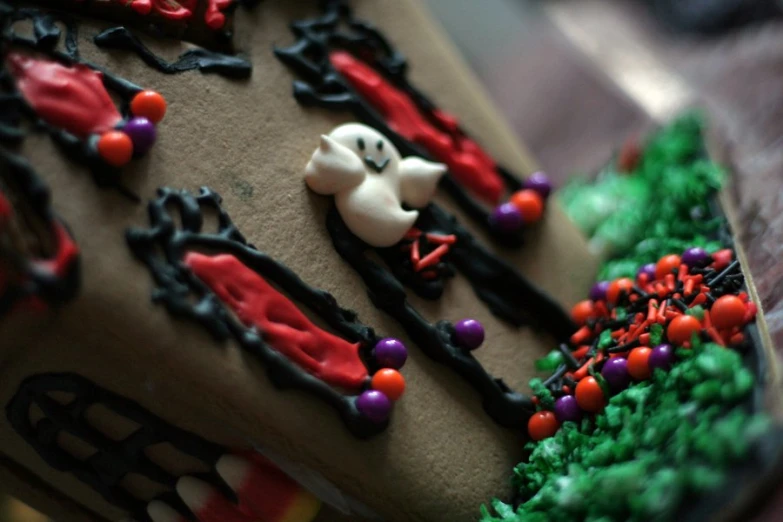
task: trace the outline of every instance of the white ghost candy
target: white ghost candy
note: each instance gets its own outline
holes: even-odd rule
[[[401,241],[418,217],[418,211],[402,209],[403,202],[414,208],[424,207],[431,201],[440,178],[446,170],[446,165],[430,162],[418,157],[400,158],[400,154],[387,138],[372,128],[361,124],[352,123],[337,127],[327,136],[322,134],[320,146],[314,153],[306,168],[305,180],[310,189],[320,194],[335,196],[336,205],[342,219],[353,233],[371,246],[380,247],[391,246]]]

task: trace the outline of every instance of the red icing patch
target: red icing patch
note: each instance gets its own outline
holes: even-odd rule
[[[442,111],[435,111],[430,115],[424,115],[406,93],[392,85],[372,68],[345,51],[335,51],[330,54],[330,62],[350,83],[354,89],[382,115],[391,129],[406,139],[424,148],[438,160],[446,164],[454,177],[481,198],[493,204],[499,202],[504,190],[503,180],[497,172],[495,162],[477,143],[462,134],[454,117]]]
[[[100,133],[110,130],[121,120],[121,116],[103,84],[101,73],[80,64],[66,66],[54,61],[38,59],[11,52],[7,57],[9,68],[16,81],[19,90],[41,119],[78,137],[85,138],[94,133]]]
[[[348,389],[359,389],[369,374],[358,355],[359,343],[350,343],[317,327],[286,297],[233,256],[226,254],[211,256],[195,253],[188,253],[183,261],[237,316],[244,324],[256,326],[262,331],[265,341],[302,368],[315,376],[332,385]]]

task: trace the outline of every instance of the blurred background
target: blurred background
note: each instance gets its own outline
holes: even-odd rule
[[[767,0],[422,0],[449,34],[519,136],[554,181],[562,183],[572,176],[596,172],[626,140],[644,137],[645,133],[685,108],[696,105],[707,109],[721,149],[737,172],[743,173],[731,189],[739,210],[740,237],[748,252],[751,267],[762,294],[764,309],[776,346],[783,346],[783,264],[779,264],[783,232],[783,198],[779,197],[783,167],[783,37],[783,1]],[[17,502],[0,494],[0,522],[42,522],[46,519]],[[779,520],[772,505],[763,520]]]

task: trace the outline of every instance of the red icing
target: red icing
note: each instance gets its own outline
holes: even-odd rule
[[[183,261],[237,316],[244,324],[258,327],[263,333],[264,340],[306,371],[332,385],[348,389],[358,389],[369,375],[358,354],[359,343],[350,343],[317,327],[288,299],[257,274],[244,265],[235,256],[226,254],[211,256],[195,253],[188,253]]]
[[[423,114],[407,94],[391,84],[372,68],[344,50],[330,53],[330,62],[351,84],[354,89],[383,116],[391,129],[406,139],[424,148],[438,160],[446,164],[454,177],[481,198],[491,203],[498,203],[504,191],[504,184],[496,169],[496,164],[480,146],[460,132],[456,118],[438,109],[429,115]]]
[[[207,26],[214,30],[222,28],[225,23],[225,15],[221,12],[227,8],[232,4],[233,0],[207,0],[207,8],[204,17]]]
[[[94,133],[100,133],[110,130],[121,120],[121,116],[103,84],[101,73],[80,64],[66,66],[54,61],[34,58],[16,53],[11,53],[6,57],[12,74],[16,79],[19,90],[26,100],[43,120],[80,138],[85,138]]]
[[[132,0],[129,5],[133,10],[142,15],[148,15],[154,10],[155,13],[168,19],[176,21],[189,20],[198,7],[198,0]],[[207,26],[214,30],[222,28],[225,24],[225,15],[221,12],[232,4],[234,0],[207,0],[207,5],[204,17]],[[127,0],[114,0],[117,4],[128,5]]]

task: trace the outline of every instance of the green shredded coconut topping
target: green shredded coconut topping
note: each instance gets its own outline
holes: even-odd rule
[[[702,494],[722,484],[728,477],[729,467],[742,461],[752,445],[769,427],[766,417],[748,415],[742,403],[753,391],[754,377],[743,365],[739,355],[718,345],[697,343],[691,350],[680,350],[681,360],[668,374],[657,369],[652,379],[634,385],[612,397],[604,411],[579,425],[566,422],[553,437],[526,446],[531,452],[529,460],[514,468],[513,486],[526,499],[517,510],[497,499],[481,510],[483,522],[523,522],[535,521],[560,522],[659,521],[672,520],[682,499],[694,494]]]
[[[683,500],[713,490],[728,481],[731,468],[745,459],[754,443],[770,428],[767,416],[749,413],[746,405],[753,391],[754,378],[736,352],[717,345],[703,343],[694,335],[691,349],[677,348],[675,364],[668,373],[657,369],[650,380],[636,383],[612,397],[603,412],[587,417],[579,424],[567,422],[551,437],[527,444],[528,460],[515,466],[512,483],[522,502],[517,509],[497,499],[481,509],[481,522],[566,522],[673,521]],[[711,239],[722,225],[721,220],[709,218],[708,200],[719,190],[724,177],[723,169],[704,158],[701,117],[690,113],[659,131],[646,145],[638,165],[631,173],[619,173],[612,166],[600,174],[596,182],[575,181],[558,193],[566,211],[590,238],[591,247],[605,258],[598,280],[634,277],[640,266],[697,245],[711,252],[730,246]],[[542,409],[552,410],[555,400],[539,378],[529,384]],[[538,370],[552,373],[563,361],[563,355],[555,350],[535,364]],[[664,332],[662,324],[650,327],[650,346],[660,345]],[[611,333],[603,330],[597,343],[600,350],[612,344]],[[701,317],[705,309],[696,307],[687,313]],[[625,316],[626,310],[618,308],[617,317]],[[600,374],[590,371],[604,387]]]
[[[709,215],[708,201],[720,188],[725,176],[721,167],[703,157],[702,119],[695,113],[680,118],[655,134],[646,145],[638,165],[631,173],[618,173],[613,165],[600,173],[596,181],[578,180],[571,183],[557,193],[569,217],[590,237],[590,247],[601,256],[610,260],[603,265],[599,275],[599,280],[611,280],[620,277],[633,277],[638,267],[670,253],[679,253],[690,247],[703,247],[710,253],[727,246],[709,239],[720,226],[720,220],[703,218]]]

